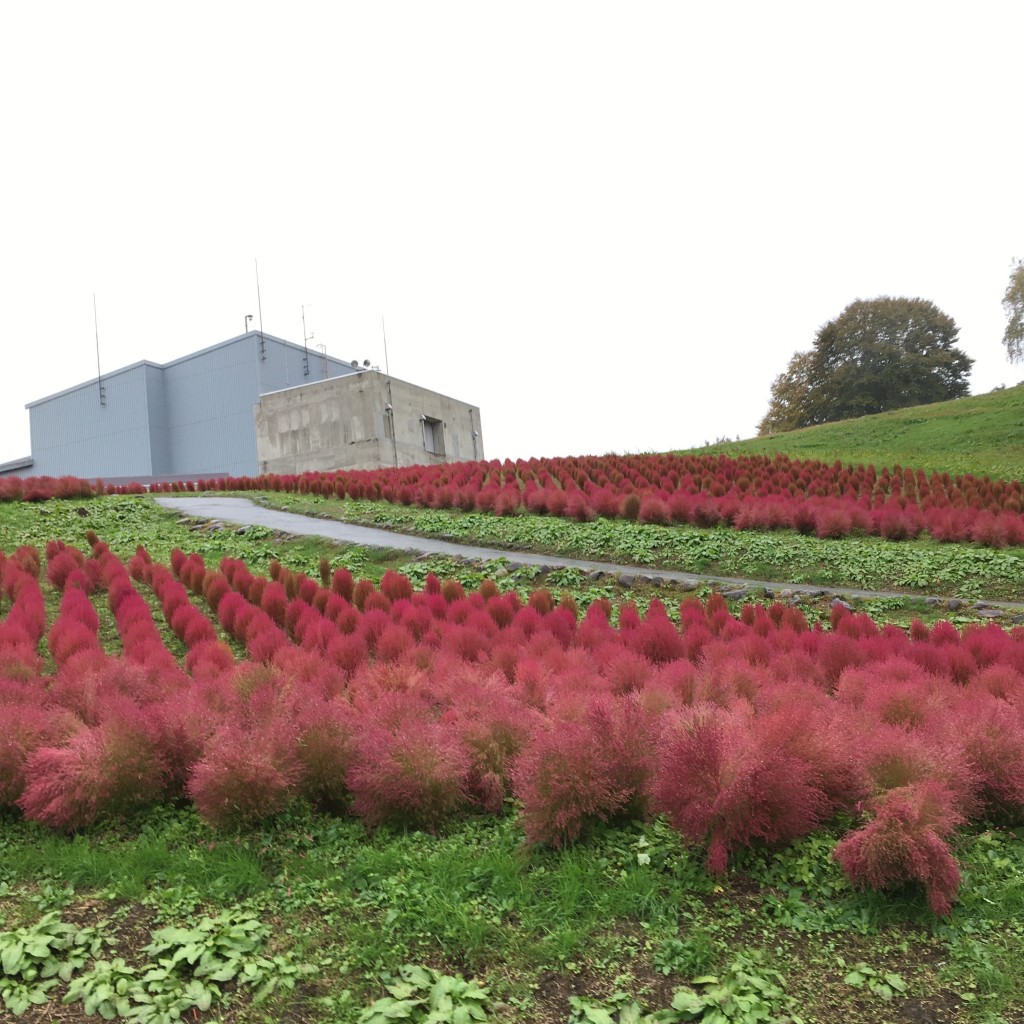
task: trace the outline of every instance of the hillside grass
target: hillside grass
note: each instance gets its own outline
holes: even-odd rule
[[[966,474],[1013,480],[1024,479],[1024,382],[1016,386],[970,397],[836,422],[775,435],[682,450],[692,454],[767,455],[785,454],[794,458],[891,467],[895,464],[953,475]]]

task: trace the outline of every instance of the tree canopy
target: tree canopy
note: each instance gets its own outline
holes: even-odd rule
[[[1011,273],[1009,283],[1002,302],[1008,321],[1004,332],[1003,341],[1010,361],[1014,362],[1024,359],[1024,260],[1017,260]]]
[[[974,361],[955,345],[959,332],[954,320],[924,298],[882,297],[870,300],[855,300],[839,316],[819,328],[811,351],[795,353],[784,372],[773,381],[769,410],[759,425],[759,434],[763,435],[895,409],[961,397],[968,394],[968,375]]]

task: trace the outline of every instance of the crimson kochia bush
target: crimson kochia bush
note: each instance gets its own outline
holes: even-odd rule
[[[771,844],[789,843],[816,830],[831,810],[831,802],[820,784],[815,767],[792,751],[771,742],[772,733],[761,734],[758,720],[740,711],[731,711],[712,704],[697,704],[670,717],[662,734],[659,762],[653,788],[653,808],[665,814],[674,827],[692,841],[707,845],[707,869],[716,875],[725,872],[730,853],[755,841]]]

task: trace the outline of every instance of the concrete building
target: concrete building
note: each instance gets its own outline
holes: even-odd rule
[[[405,421],[425,416],[420,463],[449,448],[448,458],[471,458],[472,447],[461,433],[449,435],[432,425],[448,415],[443,398],[424,391],[439,403],[406,407],[393,403],[385,425],[383,401],[373,417],[368,404],[372,378],[388,379],[347,362],[255,330],[162,365],[144,360],[28,404],[32,455],[0,465],[0,475],[74,477],[112,482],[251,475],[260,473],[255,412],[263,395],[284,395],[304,409],[310,408],[303,385],[366,380],[350,391],[337,394],[365,402],[353,416],[340,409],[328,410],[327,419],[347,423],[346,434],[308,434],[305,443],[296,427],[289,442],[293,472],[308,468],[341,468],[359,451],[360,465],[368,465],[373,450],[381,456],[376,465],[394,465],[394,427],[405,432]],[[329,467],[321,437],[346,437],[334,450],[347,452],[350,459]],[[266,433],[266,445],[276,444],[280,455],[286,448]],[[475,409],[477,438],[479,443],[479,411]],[[402,382],[388,381],[394,391]]]
[[[479,408],[372,370],[262,395],[255,411],[257,456],[261,473],[292,474],[305,470],[362,469],[482,459],[484,455]]]

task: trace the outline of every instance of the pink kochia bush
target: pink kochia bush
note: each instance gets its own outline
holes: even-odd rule
[[[873,816],[868,824],[843,838],[836,846],[834,856],[849,878],[859,887],[885,890],[914,882],[924,885],[930,908],[939,916],[948,914],[961,884],[960,871],[946,841],[954,828],[965,820],[956,809],[956,797],[938,782],[926,780],[889,791],[872,803]]]
[[[657,740],[655,723],[632,698],[608,695],[595,696],[581,704],[567,703],[548,715],[515,763],[513,774],[515,791],[523,806],[522,819],[528,843],[546,843],[556,847],[576,840],[587,827],[617,818],[643,817],[646,813],[648,788]]]
[[[18,693],[7,687],[0,699],[0,808],[9,808],[14,806],[24,790],[26,762],[31,754],[39,748],[63,743],[83,726],[81,721],[70,712],[55,712],[41,703],[37,687]]]
[[[38,747],[27,759],[24,770],[25,786],[18,802],[26,817],[60,829],[74,830],[86,827],[101,817],[121,816],[156,801],[162,796],[166,771],[154,726],[142,710],[125,698],[109,706],[102,722],[95,726],[85,726],[73,733],[64,745]]]
[[[971,542],[996,548],[1024,544],[1024,486],[1022,482],[932,473],[900,466],[881,467],[793,459],[783,456],[648,455],[492,461],[361,471],[314,472],[198,481],[199,488],[298,492],[332,498],[381,500],[408,506],[473,509],[501,517],[525,512],[587,522],[601,516],[660,526],[675,523],[763,530],[791,529],[829,539],[869,532],[898,543],[913,539],[925,529],[935,540]],[[192,489],[190,484],[153,485],[154,490]],[[51,494],[35,489],[41,499]]]
[[[346,780],[353,797],[352,810],[371,827],[390,822],[433,831],[470,804],[468,786],[471,764],[469,753],[461,741],[423,698],[407,692],[393,691],[379,695],[371,706],[365,707],[357,720],[354,755]]]
[[[200,813],[218,825],[232,825],[259,820],[280,812],[293,798],[301,775],[297,729],[284,697],[276,692],[272,677],[268,675],[264,684],[251,694],[235,716],[225,719],[206,744],[203,756],[192,768],[187,788]]]
[[[269,723],[247,727],[232,721],[222,726],[209,741],[203,756],[192,769],[187,791],[202,815],[218,825],[235,825],[262,819],[280,812],[293,798],[300,776],[296,737],[289,723]]]
[[[42,667],[36,648],[46,629],[45,603],[38,579],[39,557],[35,549],[22,548],[15,555],[5,556],[0,551],[0,602],[5,600],[10,603],[6,615],[0,623],[0,672],[25,678],[35,676]]]
[[[726,871],[729,854],[756,841],[774,845],[792,842],[817,828],[831,809],[830,801],[814,763],[801,757],[790,745],[776,743],[776,730],[761,730],[759,719],[751,719],[744,709],[728,710],[709,704],[699,704],[672,717],[663,735],[659,768],[654,787],[654,804],[684,836],[708,846],[707,867],[715,875]]]
[[[316,578],[272,562],[269,578],[230,558],[209,569],[199,556],[175,551],[168,568],[139,548],[126,566],[93,534],[88,557],[56,542],[47,546],[47,575],[34,547],[0,556],[0,805],[69,831],[166,799],[189,797],[213,824],[228,827],[265,818],[302,799],[332,814],[354,814],[367,824],[440,830],[456,815],[518,811],[527,843],[561,847],[608,823],[662,814],[719,874],[743,847],[789,844],[831,820],[858,822],[836,848],[836,858],[855,885],[882,889],[921,885],[937,913],[948,911],[960,881],[948,842],[955,827],[980,819],[1015,825],[1024,821],[1024,629],[914,624],[906,631],[836,607],[828,624],[811,627],[797,608],[748,606],[736,617],[722,597],[682,601],[678,616],[657,599],[646,609],[596,600],[581,617],[573,600],[541,589],[524,599],[489,581],[471,593],[457,581],[428,576],[421,591],[395,572],[376,585],[322,561]],[[657,523],[666,513],[627,475],[601,482],[594,493],[604,505]],[[915,518],[888,494],[912,483],[889,474],[877,507],[850,516],[857,530],[885,517],[890,534],[915,529]],[[732,496],[694,490],[666,463],[664,477],[686,494],[660,498],[670,518],[722,515],[708,503]],[[537,481],[530,501],[554,515],[580,505],[588,491],[572,476]],[[509,511],[515,484],[503,478],[488,484],[491,506]],[[768,493],[746,518],[777,523],[782,505]],[[149,607],[153,598],[182,644],[165,645]],[[122,650],[99,645],[106,615],[115,620]],[[439,507],[463,502],[462,485],[428,498]],[[61,590],[59,613],[48,623],[43,589]],[[39,650],[45,638],[57,671],[45,676]]]

